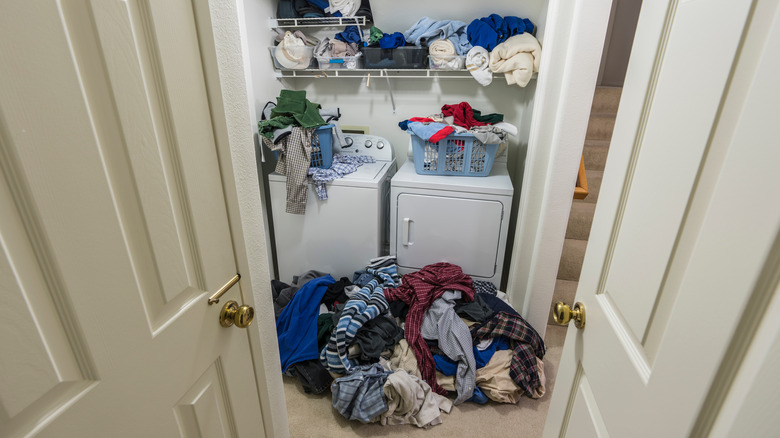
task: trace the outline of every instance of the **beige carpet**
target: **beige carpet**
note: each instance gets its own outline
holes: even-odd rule
[[[290,436],[294,438],[347,437],[379,437],[383,436],[404,437],[503,437],[534,438],[541,437],[554,385],[567,327],[548,325],[545,337],[547,353],[544,359],[547,378],[548,390],[544,397],[538,400],[523,398],[517,405],[503,404],[491,402],[485,405],[466,403],[454,407],[450,414],[442,414],[443,423],[425,430],[409,425],[385,426],[348,421],[332,408],[330,394],[316,396],[305,393],[296,378],[284,377],[284,384],[290,429]]]

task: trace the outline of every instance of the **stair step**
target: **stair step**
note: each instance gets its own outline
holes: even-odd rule
[[[595,202],[586,202],[583,200],[575,200],[572,205],[565,237],[571,239],[588,240],[590,231],[592,225],[596,204]]]
[[[603,171],[587,171],[586,169],[586,174],[589,192],[587,197],[581,201],[595,204],[597,202],[603,177]]]
[[[574,239],[565,239],[557,276],[558,279],[576,281],[578,281],[580,274],[587,245],[587,241]]]
[[[615,123],[615,115],[591,113],[586,134],[586,140],[604,140],[609,141],[611,139]]]
[[[570,305],[573,305],[574,300],[578,284],[578,282],[574,281],[557,279],[556,281],[553,298],[551,304],[553,305],[558,302],[561,301]],[[552,318],[552,312],[550,312],[548,323],[552,324],[555,322]]]
[[[605,166],[610,144],[610,141],[602,140],[586,140],[583,150],[583,155],[586,171],[603,171]]]
[[[592,104],[591,113],[609,113],[616,114],[618,109],[622,88],[618,87],[596,87]]]

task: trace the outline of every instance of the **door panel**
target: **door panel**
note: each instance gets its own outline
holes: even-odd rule
[[[192,6],[192,2],[90,1],[66,2],[10,2],[0,19],[0,154],[0,240],[1,332],[0,435],[12,437],[31,435],[59,437],[104,436],[173,436],[196,425],[202,436],[263,436],[263,423],[246,331],[218,326],[219,305],[207,306],[206,297],[237,273],[233,250]],[[223,298],[251,303],[252,295],[242,297],[239,284]]]
[[[576,299],[586,307],[587,321],[584,330],[569,329],[544,436],[579,436],[578,429],[592,423],[599,436],[700,436],[717,413],[717,400],[732,374],[719,369],[732,343],[748,342],[751,336],[741,313],[748,303],[773,293],[775,286],[764,279],[778,278],[777,258],[780,227],[780,204],[769,202],[780,181],[775,168],[780,159],[776,143],[780,113],[773,102],[780,97],[780,89],[773,77],[780,62],[774,54],[780,49],[778,2],[644,2],[593,226]],[[730,25],[732,30],[728,36],[719,35],[711,26]],[[775,18],[755,20],[759,10]]]
[[[464,267],[464,272],[469,275],[481,277],[491,277],[496,271],[496,263],[503,212],[503,204],[497,201],[402,193],[397,196],[397,232],[396,252],[399,266],[420,269],[429,264],[445,261]]]

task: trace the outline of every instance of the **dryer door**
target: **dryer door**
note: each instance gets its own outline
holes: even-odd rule
[[[429,264],[444,261],[459,265],[467,275],[479,277],[491,277],[496,273],[499,248],[499,239],[503,218],[503,204],[498,201],[435,196],[417,194],[401,193],[397,197],[396,246],[397,263],[401,267],[417,270]]]

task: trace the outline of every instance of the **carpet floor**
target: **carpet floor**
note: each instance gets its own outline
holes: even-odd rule
[[[489,402],[485,405],[466,403],[454,407],[449,415],[442,413],[442,424],[424,430],[411,425],[386,426],[348,421],[332,408],[330,394],[320,395],[306,394],[295,377],[284,377],[284,385],[290,430],[290,436],[294,438],[359,437],[468,437],[472,438],[486,436],[496,438],[502,437],[531,438],[541,437],[554,386],[567,328],[548,324],[545,336],[547,353],[544,359],[548,390],[542,398],[537,400],[524,398],[517,404],[504,404]]]

